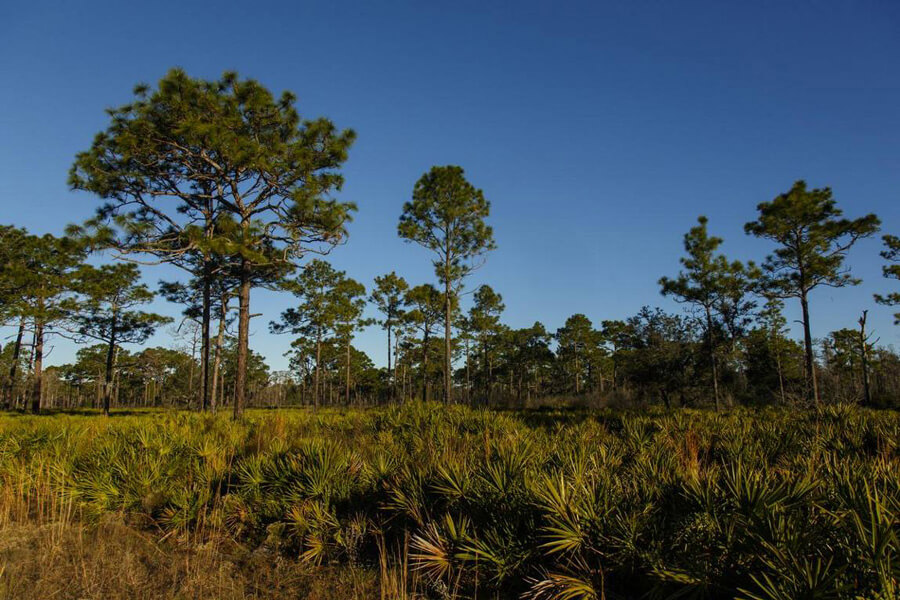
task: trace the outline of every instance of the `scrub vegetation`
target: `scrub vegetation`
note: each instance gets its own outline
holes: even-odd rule
[[[0,589],[8,597],[32,597],[56,583],[64,597],[280,597],[307,591],[308,597],[411,598],[586,598],[691,597],[764,599],[896,597],[900,562],[900,418],[896,413],[841,407],[805,412],[776,409],[727,411],[663,410],[628,411],[542,410],[503,412],[412,402],[391,408],[251,411],[240,421],[196,413],[149,411],[103,419],[87,414],[4,417],[0,423],[0,470],[2,531]],[[64,587],[62,570],[81,586]]]

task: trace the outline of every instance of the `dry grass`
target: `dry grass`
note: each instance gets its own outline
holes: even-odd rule
[[[12,600],[78,599],[131,600],[212,598],[226,600],[264,599],[271,600],[304,598],[309,600],[362,599],[382,599],[375,572],[347,567],[313,568],[266,551],[252,551],[232,543],[183,544],[171,539],[161,542],[119,521],[108,519],[99,525],[85,526],[75,523],[42,525],[30,524],[7,524],[0,529],[0,598]]]

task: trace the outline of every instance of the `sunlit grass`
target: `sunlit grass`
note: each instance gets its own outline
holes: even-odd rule
[[[383,597],[460,598],[479,597],[585,598],[689,595],[716,598],[895,598],[898,592],[900,511],[900,414],[840,407],[809,413],[771,409],[720,414],[701,411],[600,412],[543,410],[518,414],[479,411],[457,406],[411,405],[381,409],[249,411],[244,421],[184,412],[141,411],[105,418],[91,414],[0,417],[0,527],[83,523],[92,528],[114,516],[143,534],[196,547],[219,543],[237,544],[317,567],[340,565],[378,573]]]

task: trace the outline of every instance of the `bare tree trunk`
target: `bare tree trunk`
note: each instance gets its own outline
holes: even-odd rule
[[[346,362],[345,401],[347,406],[351,405],[350,404],[350,386],[351,378],[350,374],[351,360],[351,342],[348,336],[346,347]]]
[[[4,397],[4,408],[8,409],[12,408],[15,385],[15,382],[25,327],[25,318],[21,317],[19,327],[15,341],[11,364],[9,370],[8,376],[9,378],[6,387]]]
[[[445,403],[450,403],[452,399],[452,388],[451,365],[452,360],[451,335],[451,283],[449,277],[449,269],[445,276],[445,341],[444,380],[444,399]]]
[[[864,394],[864,406],[871,406],[871,401],[868,356],[868,348],[867,337],[865,328],[867,319],[867,310],[864,310],[859,320],[860,328],[860,348],[862,375]]]
[[[204,255],[203,274],[202,305],[201,330],[202,339],[201,344],[201,387],[200,410],[205,411],[210,403],[210,345],[211,313],[211,284],[210,261],[208,257]],[[208,235],[212,234],[208,231]]]
[[[317,334],[316,349],[316,368],[314,378],[314,408],[318,410],[320,403],[320,386],[321,358],[321,333],[320,330]]]
[[[804,333],[805,359],[805,366],[808,390],[807,391],[808,398],[813,400],[817,406],[820,402],[816,376],[809,315],[808,302],[805,290],[800,297],[802,312],[802,318]]]
[[[470,355],[469,338],[467,333],[466,339],[465,352],[466,352],[465,361],[466,375],[465,398],[465,403],[471,407],[470,388],[471,384],[470,367]]]
[[[221,310],[215,347],[211,387],[210,392],[210,405],[211,411],[215,414],[218,404],[216,399],[219,375],[220,374],[222,354],[226,324],[227,312],[227,306],[224,302]]]
[[[39,320],[35,320],[35,330],[33,384],[31,403],[32,413],[39,414],[41,410],[42,390],[42,369],[43,357],[44,335],[44,324]]]
[[[396,396],[396,383],[398,375],[399,367],[398,362],[400,337],[399,334],[395,336],[394,345],[394,371],[393,376],[394,386],[394,396]],[[405,399],[405,382],[401,382],[401,400]],[[392,400],[396,400],[396,398],[392,398]]]
[[[247,363],[248,359],[249,341],[250,301],[250,269],[246,259],[241,260],[241,281],[239,291],[238,345],[235,379],[234,418],[241,418],[244,409],[246,394]]]
[[[114,369],[115,341],[115,321],[111,328],[110,340],[107,349],[103,391],[103,412],[105,416],[109,416],[110,412],[110,403],[112,391],[112,381]]]
[[[391,400],[393,400],[394,392],[394,379],[392,374],[391,361],[392,344],[391,341],[391,327],[390,322],[388,322],[387,331],[387,373],[389,381],[389,395]]]
[[[707,334],[707,339],[709,355],[711,361],[712,379],[716,412],[720,412],[720,401],[718,381],[718,373],[715,349],[713,342],[712,319],[710,308],[706,306]]]
[[[429,341],[427,329],[423,337],[423,356],[422,367],[423,389],[423,401],[427,402],[429,400],[428,395],[428,339]]]
[[[575,358],[574,361],[575,365],[574,374],[575,393],[577,396],[580,392],[580,382],[579,363],[577,351],[577,345],[574,345]]]

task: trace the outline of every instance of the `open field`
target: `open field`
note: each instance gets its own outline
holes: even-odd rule
[[[0,597],[9,598],[287,598],[517,598],[619,598],[689,596],[720,598],[896,598],[900,563],[900,414],[838,407],[819,412],[737,411],[719,415],[700,411],[632,413],[570,411],[486,412],[460,407],[414,404],[385,410],[251,411],[244,421],[187,413],[139,412],[105,418],[87,413],[0,417]]]

